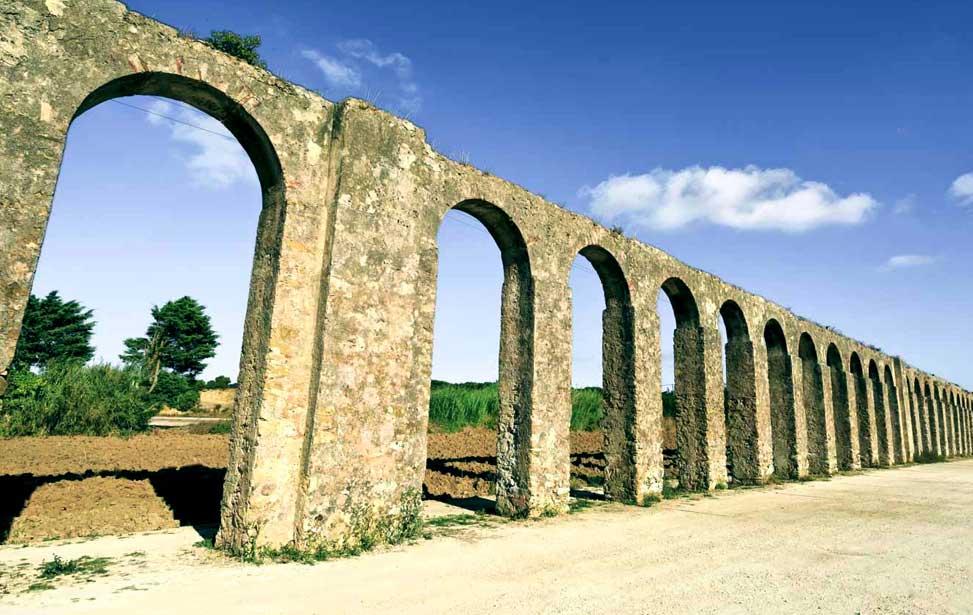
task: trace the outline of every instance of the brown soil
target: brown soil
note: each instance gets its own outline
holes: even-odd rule
[[[62,436],[42,438],[21,438],[0,440],[0,542],[24,542],[48,538],[148,531],[181,525],[210,526],[217,524],[228,449],[227,435],[198,435],[184,429],[170,429],[127,438]],[[424,489],[426,497],[437,499],[476,498],[492,494],[495,477],[496,432],[485,429],[470,429],[455,433],[429,433],[428,458]],[[603,468],[601,432],[572,432],[572,487],[582,490],[601,483]]]
[[[172,511],[156,493],[148,480],[132,480],[113,478],[94,477],[77,481],[64,480],[43,485],[35,490],[23,512],[13,521],[8,541],[18,543],[51,538],[68,538],[98,534],[118,534],[178,527]]]

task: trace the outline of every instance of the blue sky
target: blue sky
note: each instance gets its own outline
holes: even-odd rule
[[[222,27],[264,36],[262,53],[274,71],[336,100],[355,94],[412,118],[441,152],[479,166],[666,250],[677,257],[972,389],[973,366],[965,353],[973,332],[966,315],[973,311],[971,279],[973,214],[973,79],[973,9],[963,3],[636,3],[409,3],[359,2],[332,9],[313,2],[134,2],[129,6],[177,27],[203,33]],[[189,293],[208,306],[224,342],[206,375],[235,374],[259,197],[252,173],[227,139],[107,102],[83,115],[72,128],[35,290],[55,288],[95,309],[99,322],[95,340],[100,356],[114,360],[123,338],[143,332],[151,305]],[[443,227],[433,375],[452,380],[483,380],[496,377],[500,256],[476,222],[454,212]],[[586,263],[571,275],[576,315],[575,383],[594,384],[600,380],[600,288]],[[128,102],[220,132],[218,127],[176,104],[140,98]],[[665,335],[673,319],[663,310]]]

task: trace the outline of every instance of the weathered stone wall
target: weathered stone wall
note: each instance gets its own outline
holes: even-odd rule
[[[663,483],[660,332],[655,302],[662,288],[676,310],[676,436],[680,484],[708,490],[727,483],[727,442],[734,481],[761,482],[775,473],[789,477],[910,460],[918,453],[956,454],[969,450],[969,392],[678,261],[658,249],[623,236],[492,175],[446,158],[430,147],[421,128],[353,99],[336,104],[212,49],[111,0],[15,0],[0,11],[0,375],[8,368],[40,249],[67,130],[75,115],[109,98],[139,93],[166,96],[192,104],[222,121],[247,149],[261,180],[265,206],[260,217],[220,542],[238,550],[250,544],[311,546],[350,540],[377,527],[390,532],[417,510],[425,464],[439,225],[449,209],[458,208],[479,219],[498,243],[504,270],[500,355],[501,410],[498,429],[498,506],[504,513],[534,515],[565,510],[568,503],[571,327],[570,266],[579,252],[591,260],[605,287],[604,344],[610,496],[637,503],[661,495]],[[734,333],[723,349],[717,324],[722,316]],[[728,389],[725,396],[720,356],[727,352]]]

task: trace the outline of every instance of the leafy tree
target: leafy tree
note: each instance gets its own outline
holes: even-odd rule
[[[164,369],[185,376],[192,383],[206,366],[205,361],[214,356],[217,345],[217,338],[204,307],[191,297],[187,296],[168,302],[161,307],[154,306],[151,311],[153,322],[149,325],[145,337],[125,339],[126,350],[120,358],[127,363],[141,367],[145,375],[151,382],[149,393],[157,386],[160,370]]]
[[[52,360],[76,360],[84,363],[93,357],[94,349],[90,342],[95,323],[92,317],[93,312],[74,300],[64,301],[55,290],[42,299],[30,295],[25,313],[20,337],[15,350],[13,364],[29,367],[44,367]]]
[[[150,401],[157,406],[165,405],[178,410],[187,411],[194,409],[199,405],[199,392],[192,382],[182,375],[163,370],[158,375],[157,386],[149,395]]]
[[[232,387],[232,382],[230,378],[226,376],[222,375],[206,383],[206,389],[224,389]]]
[[[261,44],[261,37],[257,35],[241,35],[235,32],[227,30],[214,31],[203,41],[216,49],[245,61],[255,66],[266,69],[267,65],[256,50]]]

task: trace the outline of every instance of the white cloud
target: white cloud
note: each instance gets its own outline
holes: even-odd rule
[[[160,99],[154,99],[150,105],[147,120],[152,125],[169,127],[172,140],[188,146],[189,152],[184,161],[194,184],[209,189],[222,189],[239,182],[257,183],[257,176],[250,159],[237,140],[218,120],[197,110]]]
[[[358,88],[361,84],[361,75],[354,67],[342,62],[335,58],[324,55],[315,50],[308,49],[301,52],[302,56],[316,64],[330,84],[339,87]]]
[[[890,257],[883,267],[884,270],[889,270],[925,266],[933,264],[937,260],[934,256],[914,254],[905,254]]]
[[[370,66],[379,71],[389,70],[393,73],[398,91],[396,109],[408,113],[414,113],[418,111],[422,103],[419,87],[413,76],[413,64],[410,58],[399,52],[383,54],[373,42],[368,39],[349,39],[338,43],[337,48],[340,57],[329,56],[312,49],[303,50],[301,55],[315,63],[332,86],[358,91],[364,84],[361,65]]]
[[[718,166],[706,168],[695,166],[676,171],[657,168],[646,174],[613,176],[593,187],[585,186],[579,191],[579,196],[589,199],[592,212],[607,222],[620,221],[652,229],[677,229],[695,222],[703,222],[740,229],[779,230],[791,232],[800,232],[827,225],[852,225],[861,223],[878,204],[870,195],[862,193],[840,196],[824,183],[803,180],[789,169],[762,169],[752,165],[741,169],[728,169]]]
[[[960,206],[968,206],[973,205],[973,171],[957,177],[952,184],[949,190],[949,194],[957,201]]]

